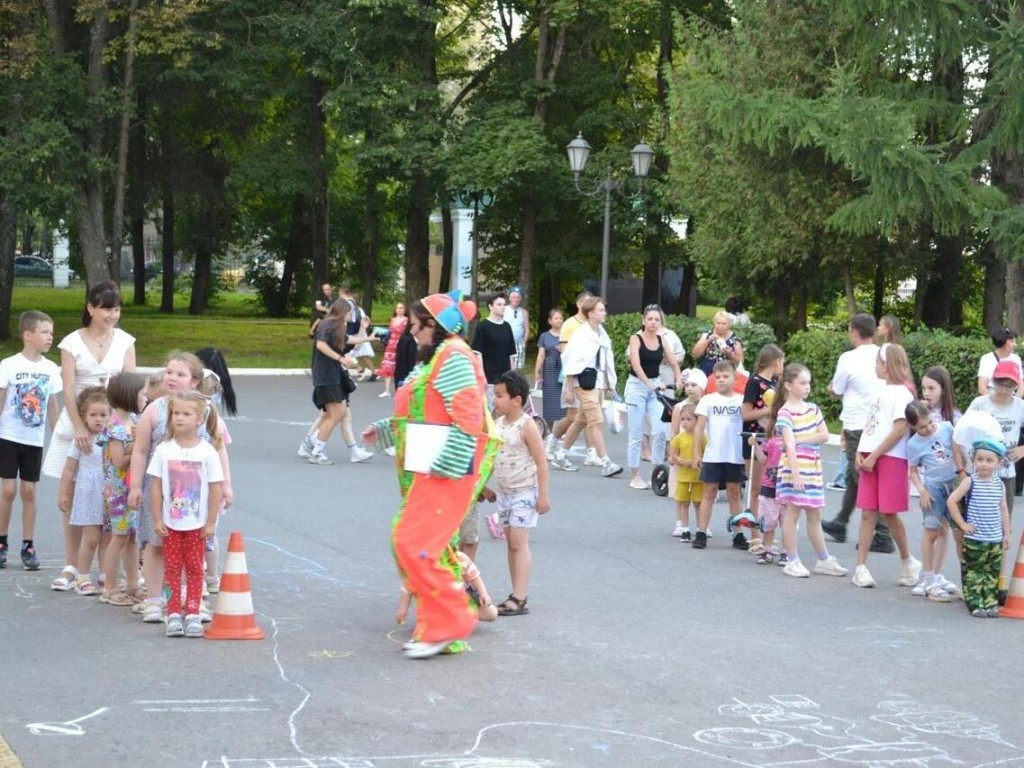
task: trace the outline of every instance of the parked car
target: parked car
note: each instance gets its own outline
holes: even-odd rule
[[[15,257],[14,273],[16,277],[21,277],[41,279],[52,279],[53,275],[53,268],[50,262],[38,256],[23,255]]]

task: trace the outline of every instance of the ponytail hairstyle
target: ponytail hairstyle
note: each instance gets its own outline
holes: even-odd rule
[[[756,358],[754,369],[755,374],[770,367],[780,360],[784,360],[785,354],[781,348],[775,344],[770,343],[761,348]]]
[[[789,395],[789,385],[804,373],[810,374],[809,368],[796,362],[785,365],[778,386],[778,390],[772,403],[765,432],[769,438],[774,435],[778,414]]]
[[[904,414],[908,425],[916,431],[916,427],[922,418],[931,416],[931,410],[926,402],[922,400],[915,400],[907,405]]]
[[[105,387],[100,386],[92,386],[84,388],[78,395],[76,399],[76,408],[83,421],[86,417],[86,413],[90,405],[96,403],[101,403],[109,406],[109,401]]]
[[[174,403],[190,403],[196,408],[209,435],[209,442],[215,449],[220,450],[223,445],[219,430],[219,418],[216,409],[207,397],[196,389],[181,392],[171,393],[168,397],[167,419],[165,440],[171,440],[175,437],[173,428],[172,417]]]
[[[202,362],[209,375],[204,375],[199,389],[208,396],[212,397],[215,403],[222,402],[226,413],[230,416],[235,416],[237,412],[237,400],[230,374],[226,361],[220,350],[212,347],[207,347],[197,351],[196,355]]]
[[[87,293],[85,305],[82,312],[81,321],[83,327],[88,327],[91,323],[92,317],[88,307],[96,309],[108,309],[120,307],[122,303],[118,285],[113,280],[106,280],[98,283],[90,288]]]
[[[954,386],[948,369],[941,365],[935,365],[927,368],[921,377],[930,379],[939,385],[942,392],[939,404],[940,412],[943,420],[953,423],[955,415]]]
[[[917,394],[908,358],[903,347],[899,344],[885,343],[880,348],[878,356],[884,367],[886,380],[888,384],[900,384],[906,387],[915,398]]]

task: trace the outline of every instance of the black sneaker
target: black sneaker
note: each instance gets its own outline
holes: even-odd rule
[[[696,549],[705,549],[707,546],[707,534],[702,531],[697,531],[692,542],[692,547]]]
[[[686,543],[691,543],[691,532],[687,530],[682,533],[680,537],[681,542]]]
[[[0,568],[6,568],[7,562],[7,545],[0,545]]]
[[[822,530],[831,538],[838,543],[844,543],[846,540],[846,526],[835,521],[821,521]]]
[[[744,551],[749,551],[749,543],[742,533],[738,533],[733,536],[732,548]]]
[[[869,548],[869,552],[882,553],[893,553],[896,549],[895,545],[891,537],[881,537],[875,533]]]
[[[779,566],[784,566],[788,564],[788,553],[784,552],[781,552],[776,559],[775,564]]]
[[[25,570],[32,571],[36,571],[40,569],[40,563],[36,555],[34,548],[28,548],[21,551],[21,559]],[[6,559],[6,551],[4,554],[4,559]]]
[[[757,564],[771,564],[775,562],[776,556],[774,552],[770,550],[765,550],[760,556],[757,561]]]
[[[997,590],[997,602],[999,606],[1005,606],[1006,601],[1008,596],[1008,590]]]

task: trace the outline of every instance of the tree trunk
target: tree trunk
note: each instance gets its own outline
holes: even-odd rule
[[[1024,329],[1024,260],[1016,259],[1009,264],[1007,272],[1007,280],[1006,284],[1008,309],[1008,327],[1019,333]]]
[[[145,243],[144,238],[145,220],[143,216],[133,214],[130,220],[130,233],[132,252],[133,274],[133,303],[137,305],[144,305],[146,301],[145,285],[146,281],[145,266]]]
[[[794,321],[796,329],[800,331],[807,331],[808,301],[808,292],[805,284],[801,284],[797,293],[797,302]]]
[[[173,300],[174,295],[175,263],[175,208],[173,191],[168,183],[165,183],[163,191],[162,208],[162,246],[161,250],[162,268],[161,296],[160,313],[174,313]]]
[[[854,289],[854,285],[850,261],[844,261],[842,268],[844,291],[848,316],[853,317],[858,311]]]
[[[406,231],[404,263],[406,285],[405,289],[407,305],[427,295],[429,290],[429,253],[430,249],[429,222],[431,194],[429,181],[422,170],[415,169],[410,186],[406,215]]]
[[[190,315],[202,315],[209,303],[213,255],[208,238],[200,236],[194,256],[192,287],[188,311]]]
[[[138,121],[132,130],[134,135],[129,145],[129,184],[131,195],[127,205],[130,219],[130,233],[132,244],[133,284],[133,304],[144,305],[146,301],[145,246],[144,235],[145,231],[147,188],[146,170],[145,131],[144,122]],[[143,101],[140,96],[139,102],[141,113]]]
[[[106,118],[101,98],[106,87],[107,69],[105,55],[109,34],[109,18],[105,3],[95,3],[90,31],[87,55],[87,76],[88,88],[93,104],[88,120],[86,147],[90,166],[85,175],[85,181],[76,195],[78,215],[79,243],[86,271],[87,284],[91,286],[108,279],[117,279],[112,257],[108,258],[107,249],[108,239],[105,229],[105,191],[101,167],[106,155]]]
[[[381,221],[386,203],[379,189],[379,180],[367,175],[365,183],[366,211],[364,229],[365,250],[362,267],[363,308],[368,314],[372,314],[372,308],[375,297],[375,290],[378,274],[378,262],[381,245]]]
[[[873,288],[872,313],[876,319],[880,318],[884,313],[885,280],[886,278],[884,262],[881,253],[881,249],[879,249],[874,277]]]
[[[326,94],[326,86],[322,80],[312,76],[307,76],[308,101],[307,108],[307,156],[313,175],[309,201],[309,219],[310,235],[308,241],[316,287],[330,281],[329,270],[328,218],[329,192],[329,183],[327,160],[326,116],[323,109],[323,100]],[[284,288],[291,289],[291,279],[289,278]]]
[[[928,280],[921,319],[926,327],[934,329],[945,329],[949,327],[953,306],[954,291],[959,273],[963,250],[963,236],[939,236],[934,239],[934,259],[932,263],[930,280]]]
[[[986,329],[990,333],[1003,325],[1006,305],[1007,262],[998,252],[996,246],[989,241],[984,247],[982,260],[985,268],[984,279],[983,322]]]
[[[291,223],[284,267],[280,284],[272,305],[267,307],[268,314],[273,317],[282,317],[287,316],[290,290],[294,275],[305,254],[309,252],[312,229],[309,223],[310,216],[306,198],[301,192],[293,195]],[[325,279],[316,282],[318,287],[329,280]],[[308,307],[313,314],[313,302]]]
[[[537,232],[537,206],[536,199],[531,191],[524,191],[522,203],[522,231],[521,254],[518,280],[527,297],[532,290],[533,272],[533,261],[536,250]]]
[[[441,204],[442,244],[442,255],[439,285],[439,292],[447,292],[453,288],[452,279],[454,241],[454,231],[450,203],[446,201]],[[364,282],[364,293],[367,287]],[[364,306],[367,312],[370,310]]]
[[[0,341],[8,341],[11,337],[10,329],[14,275],[14,262],[17,243],[17,208],[6,189],[0,195]]]
[[[133,76],[136,47],[137,13],[138,0],[130,0],[128,12],[128,26],[125,41],[126,46],[122,90],[122,99],[118,139],[117,162],[115,180],[114,207],[110,230],[112,271],[115,279],[120,279],[122,264],[121,254],[124,226],[125,193],[128,169],[129,137],[133,104]],[[140,303],[136,290],[136,303]]]
[[[21,243],[21,254],[32,254],[36,252],[35,243],[36,220],[34,215],[30,214],[23,217]]]

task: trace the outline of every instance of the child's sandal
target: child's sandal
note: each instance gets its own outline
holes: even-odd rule
[[[79,576],[75,583],[74,588],[76,594],[83,596],[93,596],[98,595],[99,591],[95,584],[91,580],[89,576],[85,575],[86,576]]]
[[[132,597],[124,592],[117,590],[110,591],[104,590],[99,598],[99,602],[115,606],[124,607],[134,605],[135,602]]]
[[[527,598],[518,599],[514,595],[510,594],[498,607],[498,616],[509,616],[524,615],[530,613],[527,604]]]
[[[80,575],[77,569],[71,565],[65,565],[60,575],[51,582],[51,590],[56,591],[69,591],[74,589],[76,582]]]

